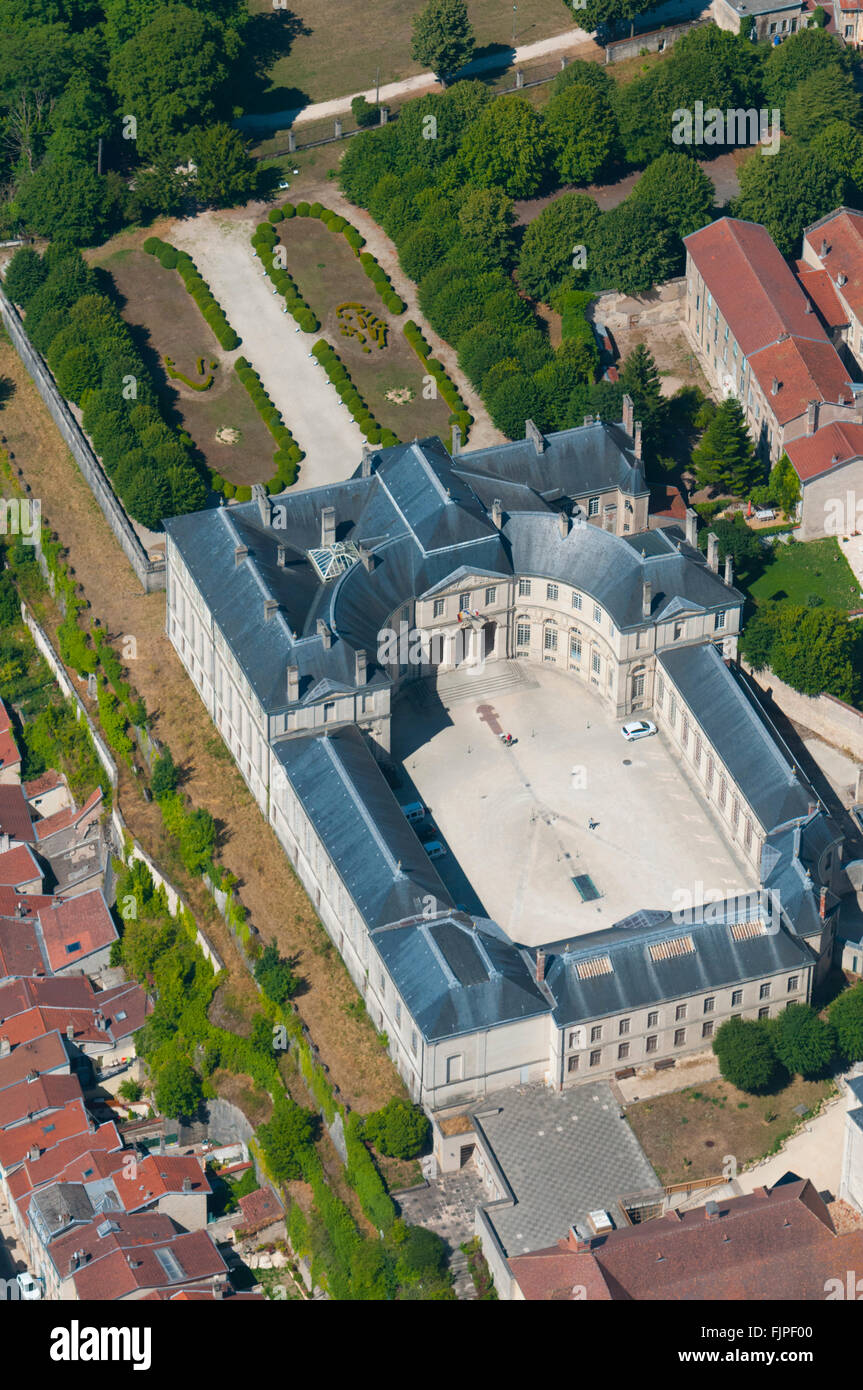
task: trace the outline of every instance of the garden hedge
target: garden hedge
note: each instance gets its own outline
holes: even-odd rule
[[[323,366],[341,398],[348,407],[369,443],[380,443],[384,448],[399,442],[397,438],[390,430],[381,427],[355,387],[346,369],[333,348],[325,339],[319,339],[312,348],[312,354]],[[360,424],[368,420],[374,422],[370,424]]]
[[[450,408],[451,414],[449,424],[458,426],[462,433],[462,442],[466,441],[469,429],[473,419],[458,391],[442,364],[430,355],[431,347],[414,321],[408,319],[403,328],[404,336],[425,367],[427,372],[434,377],[441,397]]]
[[[164,268],[177,270],[185,286],[223,349],[229,352],[239,346],[241,340],[235,332],[203,279],[199,274],[189,253],[177,251],[174,247],[158,238],[152,237],[144,242],[143,249],[157,258]]]
[[[250,397],[263,422],[276,442],[277,447],[273,458],[275,473],[266,485],[268,492],[273,493],[285,490],[296,481],[298,466],[304,455],[262,384],[258,375],[245,357],[241,356],[235,360],[234,369]],[[247,500],[243,486],[233,488],[230,494],[225,485],[221,489],[226,496],[235,496],[239,500]],[[216,474],[210,480],[216,488]]]

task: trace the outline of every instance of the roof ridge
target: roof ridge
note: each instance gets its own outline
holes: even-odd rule
[[[373,817],[371,817],[365,804],[341,759],[337,754],[330,735],[324,735],[321,739],[323,749],[370,833],[396,878],[406,878],[407,876],[402,869],[400,861],[396,860],[381,834]]]

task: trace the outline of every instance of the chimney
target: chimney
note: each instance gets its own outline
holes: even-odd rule
[[[844,287],[847,282],[847,276],[844,272],[840,272],[837,277],[837,285],[840,287]]]
[[[807,297],[804,310],[806,314],[811,314],[813,311],[813,306],[811,300]]]
[[[296,665],[291,664],[287,666],[287,698],[289,703],[295,703],[299,698],[299,671]]]
[[[192,1189],[192,1184],[191,1179],[186,1175],[182,1180],[182,1192],[185,1194],[191,1193]]]
[[[11,1046],[9,1038],[7,1036],[3,1036],[0,1040],[0,1058],[8,1056],[11,1051]]]
[[[499,530],[501,529],[503,516],[502,511],[502,503],[500,499],[494,499],[492,507],[492,521],[494,526]]]
[[[272,618],[276,615],[279,605],[277,600],[273,598],[268,598],[264,600],[264,618],[265,622],[270,622]]]
[[[235,548],[235,566],[238,566],[248,556],[249,552],[248,547],[242,544],[238,544]]]
[[[771,396],[775,396],[778,394],[779,386],[779,381],[775,376],[772,380],[771,391]]]
[[[452,427],[452,448],[451,452],[453,457],[457,456],[461,452],[462,436],[461,428],[457,424]]]
[[[358,545],[358,549],[361,561],[365,569],[370,572],[374,566],[374,557],[371,549],[366,542],[360,541]]]
[[[819,916],[822,921],[826,921],[827,909],[827,890],[826,886],[822,886],[820,890],[819,903]]]
[[[632,439],[634,431],[634,404],[630,394],[625,394],[622,401],[623,411],[623,430],[628,437]]]
[[[569,533],[569,519],[566,513],[562,511],[558,515],[558,527],[561,538],[565,540]]]
[[[586,426],[592,425],[594,422],[594,417],[591,413],[583,417],[583,425]]]
[[[336,535],[335,512],[334,507],[323,507],[321,514],[321,547],[327,547],[331,546],[335,543]]]
[[[331,648],[332,642],[332,632],[325,620],[318,618],[316,625],[317,634],[322,640],[323,649],[327,651]]]
[[[65,1030],[65,1034],[66,1038],[70,1041],[74,1040],[75,1031],[74,1024],[70,1022],[66,1026]]]
[[[709,1221],[718,1220],[720,1215],[718,1205],[715,1200],[710,1200],[705,1205],[704,1211],[705,1213],[705,1220]]]
[[[827,256],[829,251],[829,247],[826,238],[822,238],[820,249],[820,257],[823,258]]]
[[[818,427],[818,402],[814,400],[807,403],[806,418],[806,429],[807,435],[811,435],[815,433]]]
[[[368,683],[368,658],[366,650],[359,650],[355,652],[355,682],[357,686],[362,686]]]
[[[636,421],[634,425],[633,447],[635,458],[640,461],[642,458],[642,422]]]
[[[651,615],[653,594],[652,583],[644,579],[642,587],[642,615],[643,619],[649,619]]]
[[[686,543],[697,549],[697,530],[698,516],[696,512],[693,508],[689,507],[686,510],[685,527]]]
[[[543,982],[545,978],[546,958],[546,954],[544,950],[538,949],[536,955],[536,977],[537,983]]]
[[[724,579],[726,586],[733,587],[733,558],[730,552],[726,554]]]
[[[364,478],[371,476],[371,450],[368,443],[363,443],[362,450],[361,475]]]
[[[707,539],[707,564],[709,569],[715,573],[718,573],[718,538],[715,533],[709,533]]]
[[[532,420],[528,419],[525,423],[525,438],[533,443],[536,454],[540,455],[545,451],[546,443],[545,439],[541,432]]]
[[[276,562],[278,567],[286,567],[287,551],[286,546],[282,543],[278,543],[277,547]]]
[[[35,1162],[39,1160],[41,1152],[39,1146],[34,1144],[30,1149],[28,1155],[28,1160],[31,1162]]]
[[[569,1249],[577,1253],[585,1253],[590,1251],[591,1247],[591,1243],[589,1240],[585,1241],[579,1234],[575,1226],[571,1226],[568,1233],[568,1243]]]
[[[252,500],[257,502],[262,523],[267,526],[271,525],[272,509],[272,505],[266,487],[260,483],[252,484]]]
[[[767,1188],[763,1185],[754,1188],[752,1194],[760,1198],[767,1198],[769,1195]]]

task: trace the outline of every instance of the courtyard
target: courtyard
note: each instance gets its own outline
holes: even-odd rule
[[[449,852],[434,863],[455,902],[470,912],[497,921],[513,941],[532,946],[607,928],[637,909],[684,907],[755,886],[755,875],[728,848],[710,810],[683,775],[662,733],[630,744],[621,737],[619,721],[588,687],[560,672],[508,662],[444,677],[437,696],[424,681],[400,697],[393,714],[393,755],[405,765],[396,793],[401,804],[421,799]],[[599,896],[585,901],[572,879],[588,875]],[[512,733],[514,746],[503,746],[498,731]]]

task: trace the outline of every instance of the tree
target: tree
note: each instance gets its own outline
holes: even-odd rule
[[[458,215],[458,223],[462,236],[469,246],[480,250],[485,258],[495,265],[504,265],[509,261],[513,247],[513,215],[511,199],[499,188],[483,188],[471,191],[463,203]]]
[[[786,38],[780,45],[770,48],[763,67],[762,82],[764,96],[770,105],[784,110],[787,99],[798,84],[810,78],[815,72],[834,66],[843,71],[850,70],[849,53],[836,37],[811,24]]]
[[[575,266],[587,256],[600,215],[596,202],[585,194],[566,193],[552,201],[527,227],[524,234],[518,265],[518,282],[521,289],[535,299],[548,304],[556,291],[576,288],[587,280],[587,271]],[[578,253],[578,247],[584,248],[584,258]]]
[[[744,495],[757,479],[760,465],[754,450],[739,401],[733,396],[725,399],[719,406],[692,455],[699,487],[721,488],[737,496]]]
[[[622,367],[621,382],[624,392],[629,394],[633,401],[636,419],[642,422],[645,448],[652,453],[657,447],[666,410],[666,402],[662,396],[660,379],[654,358],[644,343],[638,343]]]
[[[758,607],[746,624],[741,634],[739,646],[741,655],[758,672],[770,666],[772,653],[778,630],[778,604],[765,604]]]
[[[545,126],[551,140],[554,164],[562,183],[590,184],[617,158],[618,140],[615,116],[609,98],[593,85],[575,83],[551,98],[545,111]]]
[[[687,153],[676,151],[666,153],[650,163],[633,189],[632,198],[647,203],[658,217],[682,239],[709,222],[715,196],[714,186],[695,159]]]
[[[773,1046],[777,1057],[791,1074],[798,1074],[806,1078],[814,1078],[824,1074],[829,1067],[834,1054],[836,1043],[835,1033],[832,1027],[819,1018],[815,1010],[803,1003],[790,1003],[773,1022]]]
[[[600,216],[588,246],[588,272],[592,286],[598,290],[615,289],[627,294],[642,294],[674,274],[678,259],[673,236],[662,220],[644,203],[630,198]]]
[[[21,618],[21,604],[11,574],[7,571],[3,571],[0,575],[0,628],[5,629],[19,622]]]
[[[440,1277],[445,1271],[447,1260],[447,1249],[444,1241],[436,1232],[424,1227],[410,1225],[405,1228],[403,1241],[397,1246],[396,1275],[400,1283],[409,1284],[414,1283],[426,1277]]]
[[[713,1043],[713,1050],[718,1059],[722,1077],[739,1090],[755,1094],[769,1091],[779,1079],[779,1067],[769,1034],[762,1021],[739,1019],[729,1019],[718,1028]]]
[[[810,140],[829,122],[836,120],[846,121],[853,126],[860,124],[861,102],[852,76],[836,66],[830,66],[819,71],[798,84],[787,97],[782,116],[783,128],[787,134],[803,142]]]
[[[730,554],[736,571],[748,564],[757,563],[762,557],[762,544],[757,534],[747,526],[742,511],[729,518],[717,518],[701,531],[698,538],[700,549],[707,551],[707,535],[711,532],[717,536],[719,563],[724,563],[725,557]]]
[[[522,98],[515,96],[501,96],[487,106],[466,132],[461,147],[460,158],[471,181],[483,188],[497,187],[513,198],[527,198],[537,194],[547,174],[551,155],[551,147],[542,116]]]
[[[378,123],[380,107],[369,103],[364,95],[358,95],[351,100],[351,112],[358,127],[368,127]]]
[[[467,64],[472,57],[475,45],[473,30],[469,20],[465,0],[429,0],[425,8],[414,18],[411,51],[413,59],[445,80]]]
[[[399,262],[402,268],[411,279],[418,282],[432,269],[444,259],[447,249],[438,231],[434,228],[420,224],[411,230],[399,247]]]
[[[857,704],[861,689],[861,646],[863,639],[849,622],[845,612],[824,605],[813,608],[784,603],[778,607],[776,632],[770,658],[771,667],[776,676],[804,694],[816,695],[826,691],[847,702]]]
[[[524,438],[525,420],[535,418],[543,399],[542,391],[532,377],[521,371],[515,362],[515,370],[508,373],[503,381],[490,391],[486,404],[494,424],[511,440]]]
[[[258,1131],[270,1174],[276,1182],[282,1183],[303,1178],[303,1160],[314,1139],[317,1118],[312,1111],[299,1107],[285,1095],[278,1095],[270,1121],[260,1126]]]
[[[269,945],[264,948],[255,965],[254,974],[265,995],[276,1004],[283,1004],[296,992],[298,981],[293,973],[289,962],[280,956],[275,938]]]
[[[428,1140],[430,1124],[422,1108],[395,1096],[380,1110],[366,1117],[364,1129],[366,1139],[382,1154],[392,1157],[407,1159],[413,1158],[421,1153]]]
[[[668,146],[671,125],[664,122],[658,106],[657,69],[657,67],[627,83],[616,84],[612,99],[623,156],[627,163],[641,167],[659,157]]]
[[[158,801],[164,796],[174,792],[177,786],[178,776],[175,764],[169,749],[165,747],[164,752],[154,762],[151,775],[151,789],[153,797]]]
[[[44,282],[48,273],[48,269],[43,260],[31,247],[21,247],[16,251],[8,265],[3,285],[4,290],[11,301],[26,308],[31,298]]]
[[[849,1064],[863,1059],[863,981],[839,994],[829,1007],[828,1012],[830,1023],[835,1030],[839,1050],[842,1056]]]
[[[795,514],[801,491],[800,480],[787,455],[784,451],[780,458],[771,470],[768,482],[768,493],[787,517],[791,517]]]
[[[99,240],[120,224],[111,194],[113,186],[91,166],[73,158],[63,156],[46,160],[22,186],[18,199],[18,207],[24,223],[32,233],[68,243],[87,245]]]
[[[202,808],[196,808],[185,816],[180,833],[180,852],[185,866],[190,873],[198,873],[204,869],[211,857],[216,837],[215,823],[210,813]]]
[[[155,1087],[156,1106],[163,1115],[175,1119],[187,1119],[194,1116],[202,1098],[200,1079],[191,1064],[183,1057],[171,1057],[158,1072]]]
[[[140,1100],[143,1094],[143,1087],[140,1082],[130,1078],[122,1082],[118,1088],[118,1092],[122,1099],[130,1103],[134,1103]]]
[[[766,227],[782,254],[788,257],[796,253],[803,229],[841,204],[846,182],[843,172],[831,167],[812,149],[787,141],[774,156],[758,151],[739,167],[740,194],[731,204],[732,216],[761,223]]]
[[[569,62],[565,68],[553,79],[550,90],[552,98],[575,84],[590,86],[610,98],[617,85],[607,71],[605,66],[589,61],[576,59]]]
[[[245,142],[239,132],[221,121],[194,133],[189,143],[198,172],[193,187],[200,201],[218,207],[224,207],[245,203],[255,190],[257,176],[255,162],[250,158]]]

